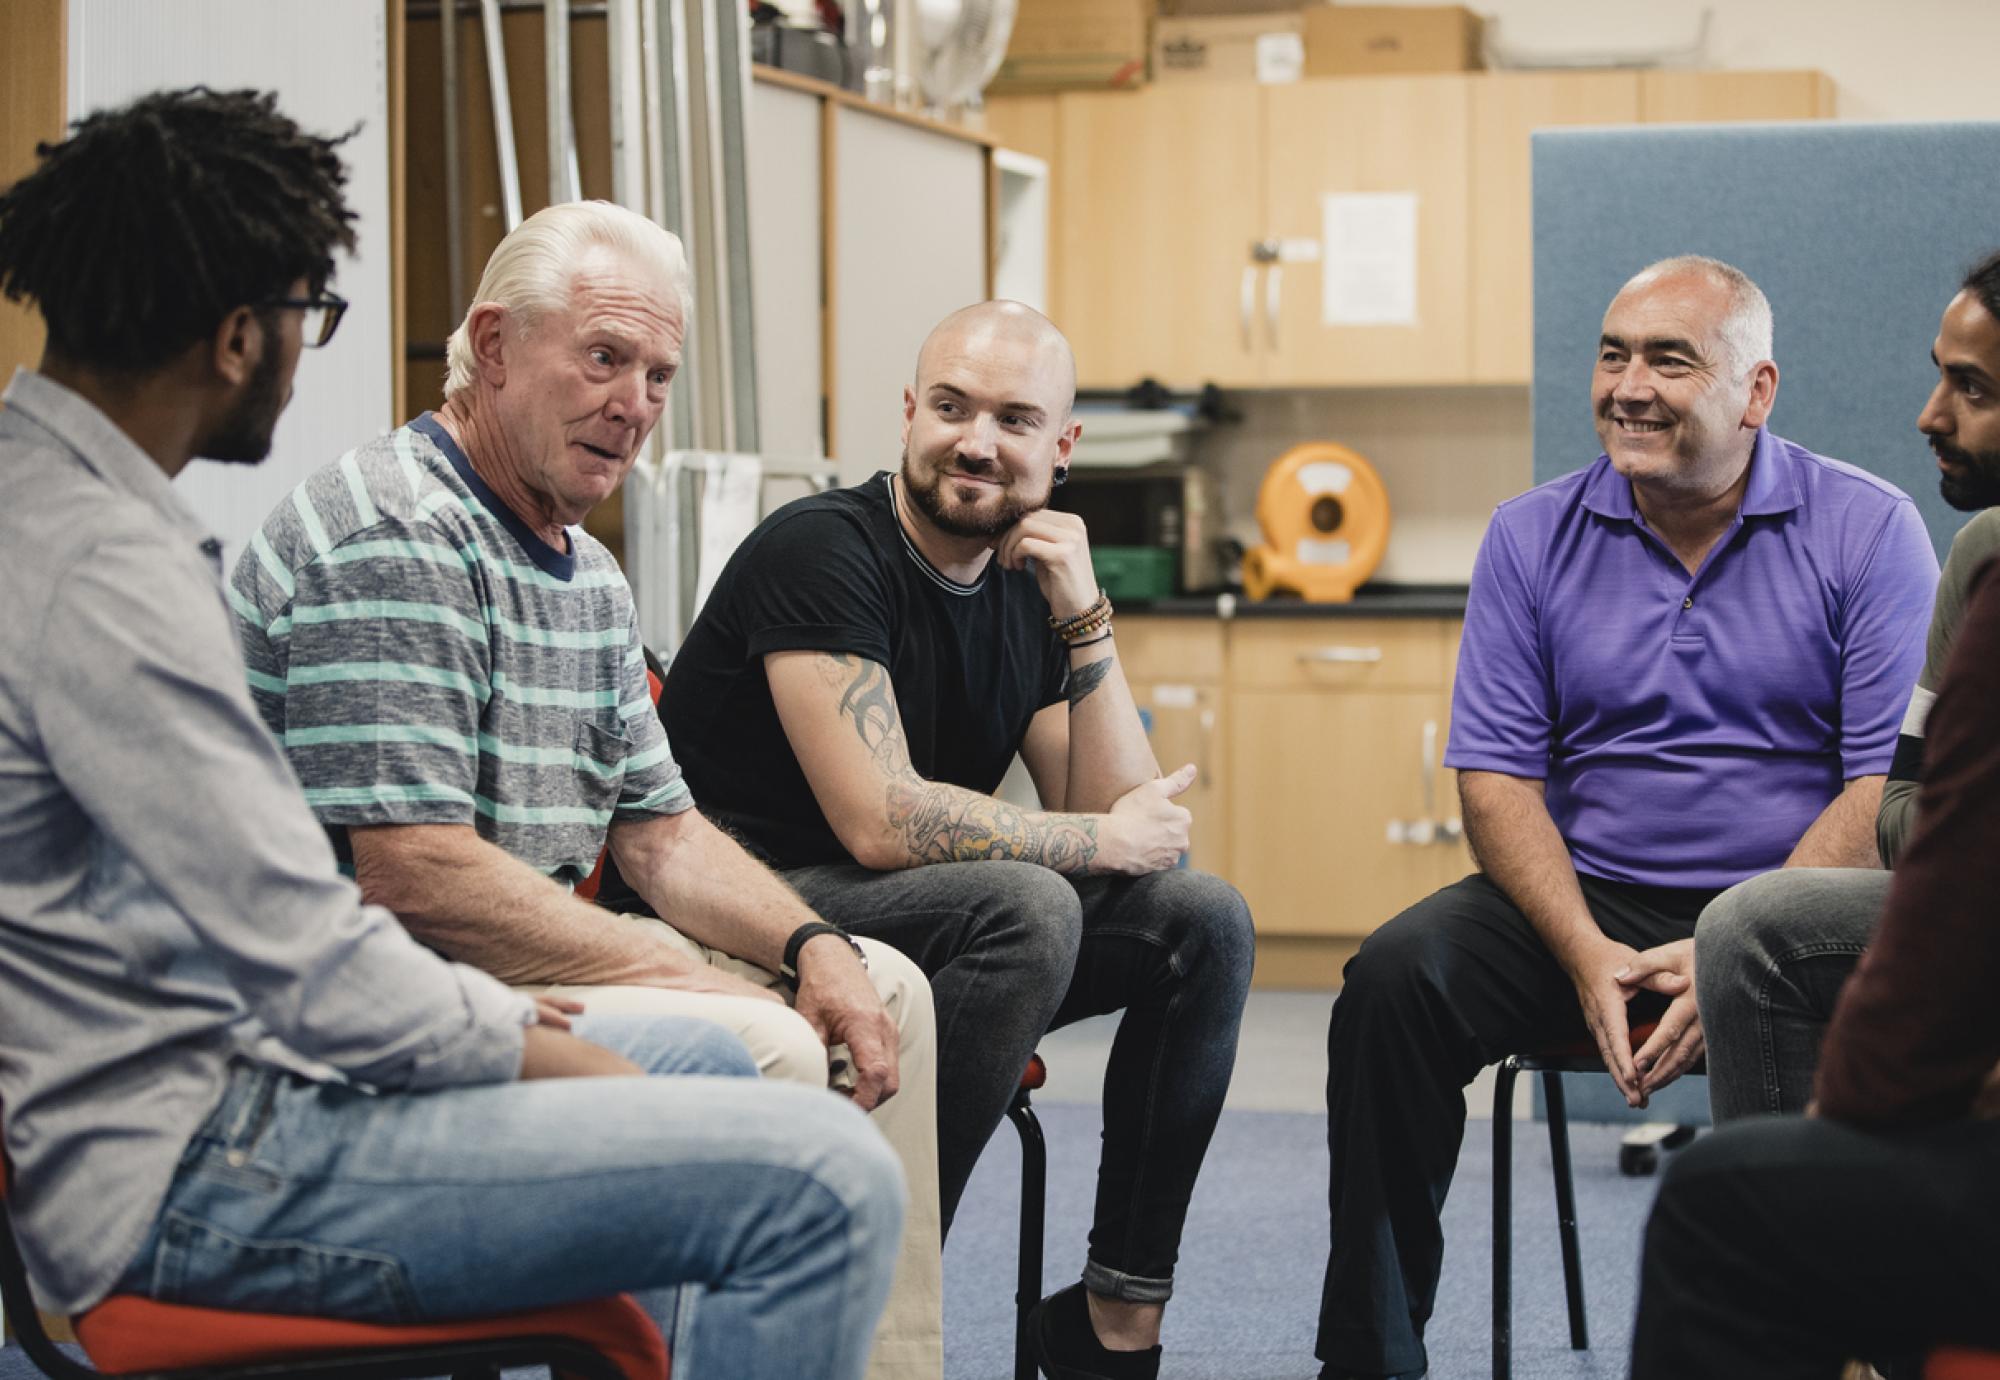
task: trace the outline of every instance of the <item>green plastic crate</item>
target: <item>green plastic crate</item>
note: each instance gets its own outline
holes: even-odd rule
[[[1174,551],[1158,547],[1134,546],[1092,547],[1093,570],[1097,581],[1115,602],[1167,598],[1175,592],[1176,558]]]

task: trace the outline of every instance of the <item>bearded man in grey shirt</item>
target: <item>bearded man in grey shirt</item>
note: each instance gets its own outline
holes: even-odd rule
[[[334,249],[354,247],[336,142],[303,133],[265,96],[191,89],[91,116],[0,198],[0,291],[36,303],[49,329],[41,368],[17,372],[0,413],[0,1035],[0,1093],[17,1231],[42,1305],[77,1315],[117,1292],[212,1307],[396,1322],[497,1312],[693,1282],[708,1288],[677,1346],[676,1374],[859,1377],[896,1253],[903,1195],[895,1160],[860,1113],[832,1094],[741,1077],[615,1078],[640,1073],[749,1074],[748,1052],[721,1029],[682,1017],[588,1018],[574,1003],[536,1002],[424,949],[338,875],[329,844],[251,703],[220,584],[219,549],[168,485],[193,457],[255,463],[266,454],[302,348],[327,343],[345,304],[327,290]]]

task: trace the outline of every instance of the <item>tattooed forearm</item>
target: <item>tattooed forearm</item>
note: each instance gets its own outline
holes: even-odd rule
[[[924,779],[913,766],[888,673],[879,663],[841,654],[821,654],[814,663],[823,682],[840,693],[838,709],[867,748],[885,784],[888,827],[913,867],[939,862],[1003,859],[1035,863],[1069,875],[1087,873],[1098,852],[1095,820],[1087,816],[1026,811],[982,793]],[[1089,665],[1072,676],[1073,704],[1079,674],[1097,672],[1089,688],[1101,683],[1108,660]]]
[[[1023,810],[995,798],[949,785],[927,782],[910,770],[888,784],[889,820],[902,836],[911,867],[941,862],[1001,859],[1034,863],[1068,875],[1087,873],[1097,853],[1096,821],[1090,817]]]
[[[1114,658],[1107,657],[1072,669],[1069,674],[1067,696],[1069,707],[1073,710],[1085,699],[1105,682],[1114,663]]]

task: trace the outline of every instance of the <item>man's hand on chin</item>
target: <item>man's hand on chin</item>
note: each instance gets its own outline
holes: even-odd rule
[[[1086,530],[1082,519],[1072,514],[1045,509],[1026,515],[1003,535],[994,548],[996,561],[1007,570],[1031,569],[1054,617],[1070,618],[1094,604],[1100,590],[1092,567]]]

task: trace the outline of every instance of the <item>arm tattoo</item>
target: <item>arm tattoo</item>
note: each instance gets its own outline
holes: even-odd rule
[[[1103,684],[1108,677],[1114,658],[1107,657],[1070,670],[1067,693],[1068,704],[1072,712],[1085,699]]]
[[[996,798],[949,784],[927,781],[913,767],[887,670],[877,662],[831,652],[815,659],[824,682],[840,691],[839,712],[848,719],[885,779],[887,819],[902,841],[911,867],[941,862],[1001,859],[1035,863],[1069,875],[1086,873],[1097,854],[1096,820],[1086,816],[1023,810]],[[1108,660],[1082,669],[1108,666]],[[1101,670],[1090,688],[1103,679]]]

